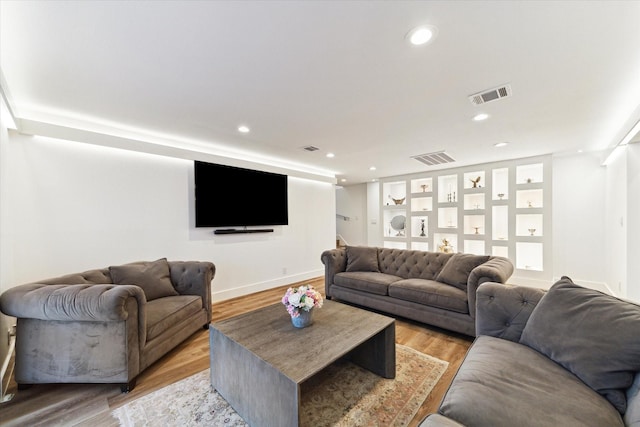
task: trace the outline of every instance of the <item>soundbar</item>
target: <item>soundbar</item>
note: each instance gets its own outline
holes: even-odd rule
[[[215,231],[214,229],[214,234],[218,235],[235,234],[259,233],[261,233],[273,232],[275,230],[273,229],[216,229]]]

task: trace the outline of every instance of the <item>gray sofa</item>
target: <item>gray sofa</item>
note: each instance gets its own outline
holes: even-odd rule
[[[119,383],[123,392],[131,390],[139,373],[202,327],[207,328],[211,320],[211,282],[215,274],[215,266],[209,262],[183,261],[169,261],[162,259],[150,262],[144,261],[68,275],[10,288],[0,296],[0,310],[5,314],[17,318],[15,378],[19,388],[41,383]]]
[[[327,298],[332,298],[414,320],[471,336],[475,336],[475,307],[477,286],[487,281],[505,283],[513,272],[513,265],[507,258],[466,254],[458,254],[370,247],[349,246],[325,251],[320,256],[325,268],[325,290]]]
[[[473,426],[550,426],[577,427],[640,426],[640,306],[575,284],[566,276],[545,292],[539,289],[486,283],[479,287],[477,302],[477,336],[444,397],[436,414],[428,415],[419,427]]]

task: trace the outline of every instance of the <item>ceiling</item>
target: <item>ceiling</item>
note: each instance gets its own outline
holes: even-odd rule
[[[180,141],[191,141],[232,156],[286,163],[294,167],[333,174],[346,185],[384,177],[437,169],[414,160],[412,156],[443,150],[456,161],[443,168],[554,153],[606,150],[619,142],[635,121],[640,101],[640,1],[126,1],[0,1],[0,65],[16,117],[54,124],[72,124],[81,129],[131,129],[139,134]],[[437,37],[428,45],[412,46],[404,38],[409,30],[424,23],[438,27]],[[511,85],[512,96],[479,105],[472,104],[468,96],[505,84]],[[478,123],[471,118],[482,111],[491,117]],[[243,123],[252,131],[243,135],[236,130]],[[310,145],[320,149],[311,153],[301,148]],[[494,148],[498,142],[509,142],[506,147]]]

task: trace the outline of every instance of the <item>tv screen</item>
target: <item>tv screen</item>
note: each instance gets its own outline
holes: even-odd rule
[[[210,163],[195,160],[194,164],[195,184],[195,221],[196,227],[220,227],[288,225],[288,196],[287,175],[279,174]]]

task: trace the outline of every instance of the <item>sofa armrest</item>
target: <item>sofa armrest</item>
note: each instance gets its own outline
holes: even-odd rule
[[[208,313],[208,322],[211,322],[212,310],[212,306],[211,283],[215,275],[216,270],[214,264],[210,262],[190,261],[169,261],[171,282],[178,293],[182,295],[196,295],[202,297],[203,305]]]
[[[325,267],[325,296],[329,299],[331,296],[330,288],[333,283],[334,276],[338,273],[346,270],[347,263],[346,248],[338,248],[324,251],[321,255],[321,260]]]
[[[541,289],[531,287],[507,285],[491,282],[480,285],[477,292],[477,299],[476,336],[485,335],[506,339],[515,342],[519,342],[523,330],[534,308],[546,292]]]
[[[61,284],[53,285],[33,283],[17,286],[6,291],[0,296],[0,311],[8,315],[18,318],[28,318],[44,320],[71,321],[125,321],[128,317],[127,302],[129,298],[136,298],[138,307],[146,305],[146,298],[142,289],[137,286],[104,284],[73,284],[65,285]]]
[[[488,282],[501,283],[505,283],[513,273],[514,267],[512,263],[509,259],[502,257],[491,257],[488,261],[474,268],[469,275],[467,282],[467,287],[469,311],[471,317],[476,319],[476,295],[478,287],[483,283]]]

